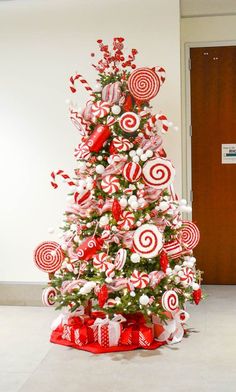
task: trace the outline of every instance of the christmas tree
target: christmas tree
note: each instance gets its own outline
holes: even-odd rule
[[[199,230],[193,222],[182,219],[182,213],[191,211],[185,200],[179,201],[173,186],[175,170],[163,147],[162,134],[166,133],[170,124],[164,114],[152,114],[150,102],[157,94],[165,79],[165,69],[159,66],[137,68],[134,62],[138,50],[132,49],[130,55],[124,56],[124,38],[114,38],[111,49],[99,39],[100,59],[93,66],[98,72],[98,80],[93,90],[79,73],[70,78],[70,89],[74,95],[82,85],[88,92],[90,99],[83,110],[79,111],[70,105],[70,117],[80,134],[80,141],[74,152],[77,164],[73,178],[60,170],[51,174],[53,187],[58,188],[57,180],[61,176],[68,185],[71,202],[66,209],[61,243],[44,242],[35,249],[34,259],[40,269],[49,273],[49,283],[43,294],[43,303],[48,306],[57,304],[57,309],[63,308],[64,312],[53,325],[51,341],[97,352],[141,347],[154,348],[161,344],[179,342],[184,335],[184,325],[189,316],[185,309],[187,300],[198,304],[201,299],[201,273],[196,269],[193,251],[199,240]]]

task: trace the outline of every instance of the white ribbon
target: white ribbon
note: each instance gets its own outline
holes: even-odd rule
[[[180,311],[174,312],[172,314],[173,319],[169,319],[165,321],[165,323],[161,322],[159,318],[156,316],[153,317],[153,323],[156,324],[161,324],[164,330],[156,340],[159,341],[166,341],[169,345],[179,343],[182,339],[184,335],[184,331],[183,324],[189,319],[189,315],[186,311],[182,310],[178,310]],[[183,318],[184,315],[184,320]]]
[[[83,315],[84,313],[84,306],[81,305],[75,312],[71,312],[67,309],[66,309],[61,313],[59,315],[52,323],[51,326],[51,330],[56,330],[59,325],[63,325],[67,323],[69,319],[69,318]]]
[[[94,328],[98,328],[98,341],[100,344],[102,336],[101,331],[101,326],[105,326],[106,325],[108,326],[109,340],[109,346],[117,346],[119,341],[120,335],[120,323],[126,321],[126,320],[121,314],[114,316],[112,320],[109,320],[108,316],[105,319],[97,318],[94,323],[92,327],[94,330]]]

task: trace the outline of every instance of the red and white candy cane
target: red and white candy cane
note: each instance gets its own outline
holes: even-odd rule
[[[58,170],[57,172],[53,172],[52,171],[51,176],[53,180],[52,182],[51,180],[51,185],[56,189],[58,186],[56,182],[56,177],[58,176],[62,177],[65,182],[70,186],[76,186],[76,184],[75,182],[71,180],[70,176],[67,174],[62,170]]]
[[[178,296],[175,291],[171,290],[166,290],[162,296],[162,306],[164,309],[164,310],[172,312],[176,310],[178,307]]]
[[[160,130],[162,133],[166,133],[168,131],[169,123],[166,116],[163,114],[158,114],[151,116],[147,122],[145,126],[145,130],[151,131],[155,127],[157,126],[157,122],[160,122],[161,124]]]
[[[150,280],[148,274],[147,274],[144,272],[140,272],[136,270],[134,270],[130,278],[130,282],[132,283],[135,288],[145,288],[148,284]]]
[[[93,91],[92,89],[88,83],[84,78],[82,75],[78,74],[74,75],[76,76],[71,76],[70,80],[71,84],[70,88],[73,94],[74,93],[78,90],[75,87],[75,82],[78,81],[82,84],[87,91],[90,92],[90,95],[93,95]]]
[[[176,193],[175,194],[175,190],[173,184],[171,184],[168,186],[168,190],[170,194],[170,196],[172,201],[176,202],[178,201],[178,197]]]

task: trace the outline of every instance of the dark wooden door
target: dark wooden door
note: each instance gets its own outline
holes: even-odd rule
[[[193,201],[193,221],[197,223],[201,233],[201,240],[195,251],[199,268],[204,271],[203,282],[207,284],[236,284],[236,164],[222,164],[221,157],[222,144],[236,144],[236,46],[191,48],[191,101],[192,135],[192,179]]]

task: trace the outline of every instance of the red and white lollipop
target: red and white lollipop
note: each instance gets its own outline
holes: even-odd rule
[[[100,101],[98,101],[93,103],[91,110],[93,117],[93,118],[97,119],[98,118],[102,118],[106,116],[110,111],[110,105],[106,102]]]
[[[185,267],[179,272],[182,272],[180,276],[180,280],[181,282],[184,286],[188,286],[192,284],[194,277],[194,272],[191,268],[187,267]]]
[[[136,229],[136,230],[134,234],[133,241],[133,245],[134,251],[140,255],[142,257],[147,258],[151,258],[156,257],[159,253],[163,246],[163,239],[162,235],[156,226],[152,224],[145,224]]]
[[[187,249],[191,250],[196,247],[199,242],[200,238],[200,233],[198,227],[193,222],[189,221],[183,221],[182,223],[183,227],[181,231],[181,241]]]
[[[48,306],[52,306],[54,305],[56,301],[55,302],[55,297],[57,293],[55,288],[51,287],[48,287],[44,289],[42,293],[42,301],[43,305]]]
[[[173,312],[174,311],[178,308],[178,296],[174,290],[166,290],[162,296],[162,307],[167,311]]]
[[[131,94],[138,100],[143,102],[144,101],[148,101],[156,96],[160,88],[160,80],[155,71],[151,69],[146,67],[142,67],[137,69],[132,72],[128,80],[128,88]]]
[[[52,273],[58,270],[61,266],[62,262],[64,258],[64,254],[62,250],[60,245],[56,242],[52,241],[53,242],[46,241],[44,242],[43,242],[35,249],[34,254],[34,260],[37,267],[41,270],[48,273]]]
[[[149,159],[144,165],[143,168],[143,179],[146,184],[150,186],[158,189],[162,189],[167,188],[169,184],[173,182],[175,174],[175,170],[170,161],[165,159],[159,158]]]
[[[136,131],[139,127],[140,123],[140,118],[136,113],[132,112],[127,112],[123,114],[122,114],[121,118],[120,116],[119,124],[123,131],[124,131],[127,133],[132,133]]]
[[[106,175],[101,182],[101,187],[104,192],[110,194],[114,193],[118,191],[120,186],[119,180],[116,176],[110,175]]]
[[[133,143],[131,143],[128,139],[118,136],[113,139],[113,144],[117,151],[119,152],[123,152],[128,151],[133,147]]]
[[[130,182],[135,182],[139,180],[142,174],[142,170],[140,165],[138,163],[134,162],[129,162],[127,163],[126,163],[123,169],[123,174],[126,180]]]
[[[121,230],[129,230],[133,226],[135,221],[135,217],[133,213],[130,211],[122,211],[120,217],[119,222],[118,220],[118,225]]]
[[[121,248],[117,253],[117,254],[114,261],[115,268],[118,270],[122,270],[125,264],[127,256],[127,250],[123,248]]]
[[[108,255],[104,252],[101,252],[97,254],[93,257],[93,266],[97,269],[103,272],[106,271],[106,264],[108,259]]]
[[[130,281],[132,285],[136,288],[144,288],[148,285],[149,281],[149,275],[144,272],[140,272],[136,270],[134,270],[130,278]]]

